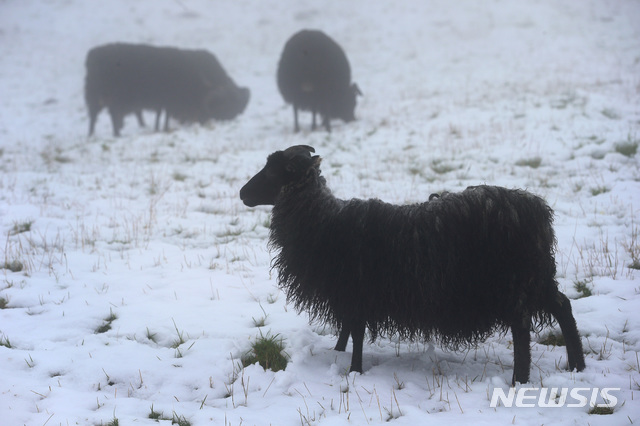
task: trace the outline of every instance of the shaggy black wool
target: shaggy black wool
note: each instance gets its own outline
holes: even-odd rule
[[[530,361],[529,332],[551,324],[555,315],[568,342],[570,368],[584,369],[584,361],[579,338],[568,299],[558,291],[555,275],[553,213],[543,199],[528,192],[492,186],[474,186],[460,193],[444,193],[424,203],[398,206],[376,200],[342,200],[333,196],[320,172],[320,158],[285,152],[272,153],[265,168],[271,172],[257,175],[242,189],[241,196],[251,206],[251,193],[266,191],[269,183],[265,176],[281,175],[273,205],[269,245],[277,253],[271,265],[277,270],[279,283],[297,309],[307,311],[313,320],[332,324],[343,329],[337,348],[343,350],[350,332],[354,341],[352,370],[361,371],[361,343],[365,327],[370,330],[372,340],[378,336],[396,334],[408,339],[436,339],[452,349],[476,343],[494,333],[513,329],[515,351],[514,381],[528,382]]]

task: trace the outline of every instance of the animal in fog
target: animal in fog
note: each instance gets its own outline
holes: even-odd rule
[[[330,119],[341,119],[346,122],[354,121],[355,117],[356,96],[362,94],[356,83],[351,83],[351,69],[347,58],[342,48],[331,38],[321,31],[317,30],[301,30],[293,35],[285,44],[278,66],[277,75],[277,82],[279,90],[285,101],[293,105],[294,119],[294,131],[299,131],[298,110],[312,111],[312,129],[316,129],[316,114],[320,115],[322,119],[322,124],[327,131],[331,130]]]
[[[165,112],[164,130],[168,130],[169,117],[174,118],[181,122],[195,122],[204,123],[210,119],[229,120],[243,112],[249,100],[250,92],[248,88],[238,87],[228,75],[214,55],[206,50],[190,50],[171,47],[159,47],[142,44],[114,43],[95,47],[89,51],[86,58],[85,99],[89,114],[89,135],[93,135],[98,114],[107,107],[111,118],[114,136],[119,136],[126,115],[133,113],[137,116],[140,125],[144,125],[142,110],[156,111],[155,127],[158,131],[161,111]]]
[[[240,191],[240,197],[246,206],[272,205],[269,244],[276,253],[272,265],[277,271],[279,284],[297,309],[307,311],[311,319],[330,324],[341,330],[336,349],[344,351],[351,335],[353,342],[351,371],[362,372],[362,357],[365,328],[369,329],[372,342],[378,335],[396,335],[408,339],[435,339],[445,346],[454,349],[476,344],[496,332],[511,330],[514,349],[513,382],[528,382],[531,362],[530,334],[557,321],[565,338],[569,369],[583,370],[585,365],[581,342],[569,299],[559,291],[556,279],[555,246],[552,210],[543,199],[527,191],[486,185],[470,187],[460,193],[444,193],[420,204],[394,205],[375,199],[339,199],[332,195],[320,170],[321,159],[312,147],[299,145],[269,155],[264,168],[248,181]]]

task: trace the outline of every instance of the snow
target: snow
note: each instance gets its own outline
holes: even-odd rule
[[[197,425],[380,424],[563,424],[620,425],[640,422],[640,272],[629,267],[640,252],[640,156],[623,151],[640,141],[640,2],[622,0],[540,1],[320,2],[308,1],[253,2],[246,0],[123,1],[45,0],[1,3],[0,127],[0,265],[20,261],[22,271],[0,270],[0,373],[0,412],[5,425],[41,425],[158,424],[148,417],[152,411]],[[492,388],[509,389],[513,359],[510,335],[496,336],[465,352],[449,352],[432,343],[380,339],[364,346],[364,374],[347,374],[351,352],[334,352],[335,334],[288,306],[271,270],[267,245],[269,208],[246,208],[238,198],[239,188],[262,167],[269,153],[296,144],[312,145],[324,159],[323,172],[338,197],[377,197],[395,203],[423,201],[433,192],[460,190],[479,183],[525,188],[546,198],[556,212],[558,280],[572,305],[584,345],[587,369],[579,373],[566,371],[566,350],[539,342],[551,329],[533,337],[531,387],[617,387],[618,404],[611,415],[588,414],[589,408],[489,408]],[[252,89],[247,111],[232,122],[174,127],[171,133],[155,133],[127,116],[122,138],[113,139],[107,112],[100,114],[95,136],[87,140],[88,121],[83,99],[84,59],[89,48],[114,40],[207,49],[215,53],[237,83]],[[310,132],[310,114],[301,114],[302,133],[294,134],[292,112],[279,95],[275,82],[276,61],[287,38],[301,28],[322,28],[343,46],[351,62],[353,79],[362,90],[354,123],[333,122],[333,133]],[[254,365],[240,370],[238,361],[261,334],[281,336],[290,360],[286,370],[275,373]],[[586,283],[593,295],[580,298],[574,283]],[[96,332],[113,315],[109,331]]]

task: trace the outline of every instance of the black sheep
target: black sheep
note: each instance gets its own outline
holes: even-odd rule
[[[143,125],[141,110],[149,109],[156,112],[156,131],[159,126],[160,112],[165,111],[165,130],[167,130],[169,117],[185,122],[205,122],[211,119],[231,119],[243,111],[249,99],[249,89],[237,87],[213,55],[205,50],[188,50],[169,47],[158,47],[140,44],[114,43],[93,48],[88,52],[86,60],[85,98],[90,118],[89,135],[93,134],[97,116],[104,107],[108,108],[112,122],[114,135],[119,136],[125,115],[132,113],[137,115],[139,123]]]
[[[568,298],[559,291],[555,276],[555,238],[552,226],[553,212],[542,199],[526,191],[490,186],[470,187],[460,193],[445,193],[424,203],[398,206],[376,200],[341,200],[333,196],[320,173],[320,158],[309,154],[315,150],[307,146],[294,146],[269,156],[265,167],[241,189],[240,196],[246,206],[273,205],[269,245],[278,252],[272,264],[278,271],[278,282],[297,309],[308,311],[312,320],[326,322],[342,329],[336,349],[344,351],[349,335],[354,339],[351,371],[362,372],[362,350],[365,328],[370,330],[372,340],[380,334],[397,334],[404,338],[437,339],[446,346],[456,348],[479,342],[495,332],[512,331],[514,346],[514,365],[513,382],[528,382],[531,361],[530,332],[551,324],[556,319],[565,337],[569,369],[583,370],[585,366],[581,342]]]
[[[330,132],[330,120],[335,117],[348,122],[355,119],[354,111],[356,104],[356,95],[362,94],[356,84],[351,84],[351,76],[350,65],[344,52],[340,46],[323,32],[316,30],[301,30],[292,36],[286,43],[279,62],[277,73],[277,83],[281,94],[286,102],[293,104],[295,132],[299,131],[298,116],[298,109],[312,111],[312,129],[316,129],[316,114],[319,113],[322,118],[322,125]]]

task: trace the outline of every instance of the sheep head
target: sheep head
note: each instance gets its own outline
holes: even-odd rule
[[[305,145],[298,145],[287,148],[285,151],[276,151],[268,157],[266,166],[247,182],[240,190],[240,197],[244,204],[250,207],[254,207],[258,205],[275,205],[276,200],[283,188],[300,181],[306,176],[309,169],[318,165],[320,160],[320,156],[311,156],[311,153],[316,151],[313,147]]]

